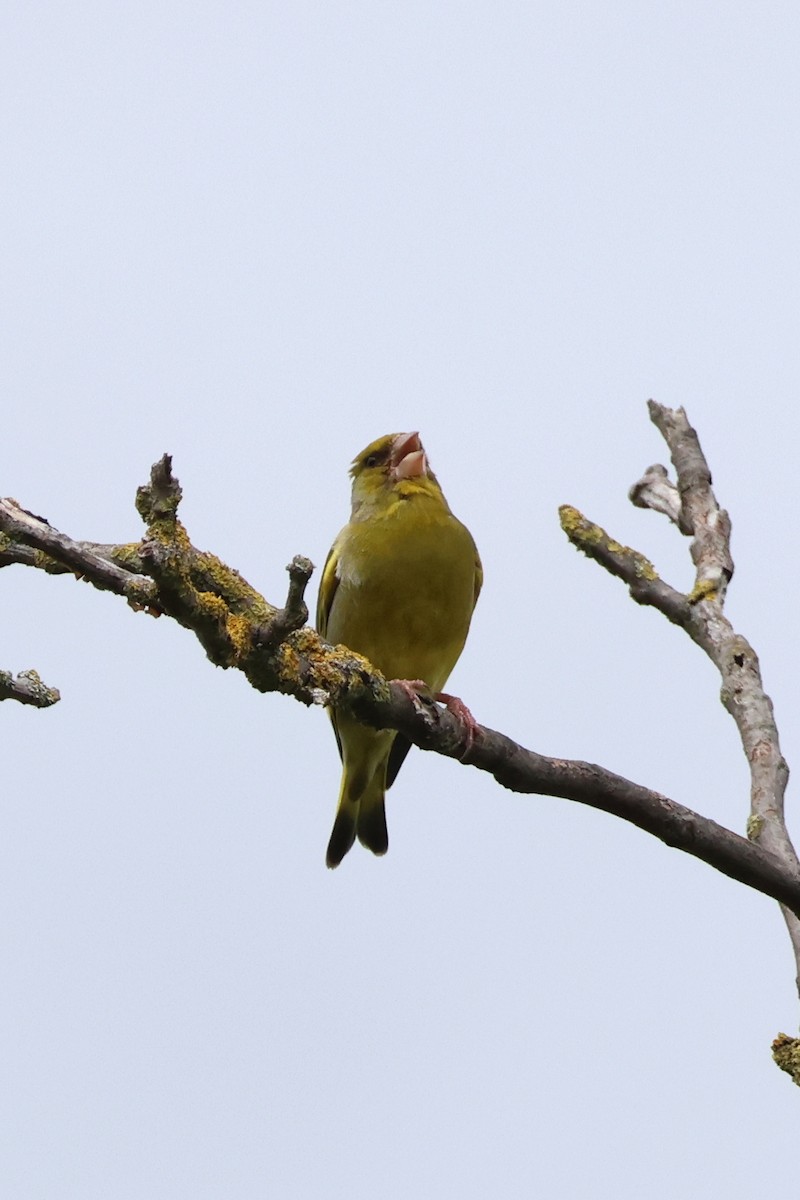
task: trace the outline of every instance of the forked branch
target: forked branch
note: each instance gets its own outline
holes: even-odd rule
[[[153,466],[149,483],[137,492],[137,508],[147,528],[138,544],[104,545],[73,540],[10,500],[0,501],[0,567],[20,563],[54,574],[68,573],[123,597],[134,610],[172,618],[195,634],[210,660],[220,667],[240,669],[258,691],[279,691],[308,704],[336,704],[372,727],[398,729],[419,747],[462,760],[493,775],[500,784],[516,792],[564,797],[616,815],[781,903],[800,958],[800,867],[783,825],[782,806],[787,770],[780,752],[771,705],[763,691],[756,656],[746,641],[734,632],[721,610],[731,571],[728,516],[717,507],[705,458],[682,410],[673,413],[651,403],[651,415],[669,443],[677,473],[677,487],[662,467],[652,467],[632,490],[633,503],[662,512],[692,539],[692,555],[697,571],[696,585],[688,597],[661,580],[646,557],[617,543],[571,507],[562,508],[562,524],[574,544],[624,581],[637,602],[653,605],[684,630],[713,658],[723,676],[723,700],[736,720],[753,773],[752,806],[747,839],[676,802],[592,764],[544,757],[481,725],[465,755],[465,734],[457,716],[383,678],[366,659],[342,646],[329,646],[308,626],[304,592],[314,567],[299,555],[289,566],[290,583],[284,607],[272,605],[243,577],[212,554],[195,548],[177,515],[182,493],[168,455]]]
[[[721,700],[737,725],[751,774],[750,811],[746,826],[748,838],[794,875],[800,868],[785,822],[784,799],[789,770],[781,751],[772,703],[764,689],[757,655],[747,640],[735,631],[723,610],[727,589],[734,571],[730,548],[731,525],[727,512],[719,506],[713,493],[711,474],[696,433],[682,408],[673,411],[650,400],[649,415],[668,445],[677,480],[673,484],[664,466],[652,465],[628,493],[633,504],[665,514],[691,542],[690,552],[696,573],[693,590],[686,597],[659,578],[653,566],[641,555],[614,542],[606,533],[572,509],[562,509],[562,525],[575,545],[628,584],[632,597],[639,603],[653,606],[686,631],[716,665],[721,678]],[[795,906],[782,906],[794,951],[800,992],[800,921]],[[791,1058],[781,1035],[782,1067]],[[800,1084],[800,1058],[795,1056],[799,1068],[793,1076]]]

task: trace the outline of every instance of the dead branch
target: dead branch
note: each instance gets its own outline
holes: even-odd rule
[[[313,565],[298,556],[289,567],[290,583],[285,607],[272,605],[235,571],[215,556],[194,547],[177,516],[181,492],[166,454],[152,469],[150,481],[137,492],[137,507],[147,528],[140,544],[106,545],[72,540],[10,500],[0,501],[0,566],[21,563],[53,573],[68,572],[125,598],[134,609],[171,617],[196,634],[210,660],[220,667],[240,669],[257,690],[282,692],[308,704],[334,704],[348,708],[367,725],[400,730],[419,747],[457,759],[463,755],[463,730],[457,718],[438,705],[411,698],[403,688],[384,679],[364,658],[343,646],[331,647],[304,624],[307,618],[304,593]],[[800,916],[800,867],[672,800],[592,764],[545,757],[488,728],[480,726],[465,761],[491,774],[503,786],[520,793],[558,796],[592,806],[619,817],[776,900]],[[691,621],[697,605],[660,582],[646,558],[615,543],[572,510],[566,510],[572,540],[627,581],[639,601],[653,603],[680,625]]]
[[[0,670],[0,701],[11,699],[23,704],[43,708],[49,707],[57,703],[60,699],[59,691],[46,685],[35,670],[31,669],[21,672],[15,677],[9,672]]]
[[[670,482],[666,468],[659,465],[651,466],[628,493],[633,504],[665,514],[691,541],[690,553],[696,570],[695,586],[687,597],[660,579],[651,563],[637,552],[621,546],[574,509],[562,508],[562,526],[576,546],[627,583],[633,599],[656,608],[687,633],[716,666],[722,679],[721,701],[737,725],[751,774],[751,805],[746,827],[749,840],[763,848],[792,874],[798,872],[799,862],[785,823],[784,800],[789,771],[781,751],[772,703],[764,689],[758,659],[749,642],[735,631],[723,611],[727,588],[735,570],[730,549],[731,524],[727,512],[719,507],[713,492],[711,474],[696,433],[682,408],[671,410],[650,400],[649,415],[668,445],[678,484]],[[782,906],[794,950],[798,989],[800,993],[800,921],[795,907]]]

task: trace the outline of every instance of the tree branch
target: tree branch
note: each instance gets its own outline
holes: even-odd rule
[[[15,677],[9,672],[0,670],[0,701],[12,699],[24,704],[42,708],[50,707],[60,700],[60,694],[58,690],[47,686],[41,679],[37,672],[31,669],[20,673]]]
[[[241,670],[256,690],[282,692],[310,705],[335,703],[373,727],[398,729],[420,748],[460,759],[463,753],[463,728],[454,714],[385,680],[366,659],[343,646],[331,647],[303,623],[308,618],[303,594],[313,569],[308,559],[295,558],[288,568],[290,579],[286,604],[281,610],[264,599],[242,576],[215,557],[194,547],[177,516],[181,492],[166,455],[153,467],[149,484],[139,489],[136,504],[147,528],[139,545],[110,546],[71,540],[12,501],[0,501],[0,529],[5,535],[0,566],[20,562],[54,573],[68,571],[126,599],[135,608],[169,616],[194,632],[212,663]],[[784,904],[791,911],[800,915],[800,868],[674,801],[592,764],[540,756],[496,731],[480,726],[465,761],[491,774],[503,786],[520,793],[552,795],[582,803],[617,816]],[[693,619],[694,608],[684,596],[660,582],[646,559],[609,538],[569,508],[567,524],[574,542],[626,581],[640,603],[654,603],[680,625]]]
[[[695,587],[687,597],[659,579],[651,563],[636,552],[618,545],[602,530],[571,509],[562,509],[562,525],[574,544],[628,584],[633,598],[658,609],[675,624],[682,627],[718,668],[722,681],[721,700],[738,727],[751,775],[751,805],[746,834],[794,875],[800,866],[785,823],[784,800],[789,771],[781,751],[772,703],[764,689],[758,659],[748,641],[735,631],[723,611],[727,588],[735,570],[730,550],[731,525],[727,512],[719,507],[713,492],[711,474],[696,433],[682,408],[671,410],[650,400],[648,405],[650,416],[667,443],[677,477],[677,486],[670,482],[666,468],[656,464],[630,489],[629,497],[636,506],[650,508],[667,516],[685,535],[692,538],[691,557],[696,569]],[[800,923],[795,905],[783,906],[797,966],[797,987],[800,994]]]

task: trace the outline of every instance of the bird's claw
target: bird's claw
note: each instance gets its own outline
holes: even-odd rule
[[[458,697],[441,692],[436,695],[436,700],[441,702],[460,722],[464,731],[465,743],[460,759],[464,761],[472,749],[479,726],[471,712],[464,702]]]
[[[427,704],[429,708],[433,703],[433,698],[427,684],[422,680],[412,680],[398,679],[394,681],[409,698],[419,712],[424,712],[423,706]]]
[[[423,704],[431,705],[432,701],[439,701],[459,720],[464,732],[464,747],[459,759],[465,760],[472,748],[479,726],[466,704],[458,697],[441,692],[432,696],[428,686],[423,680],[403,680],[397,679],[396,683],[418,708]]]

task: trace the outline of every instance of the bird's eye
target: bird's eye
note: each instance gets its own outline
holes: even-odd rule
[[[368,468],[374,467],[378,464],[379,460],[379,456],[375,454],[370,454],[364,461],[364,465]]]

